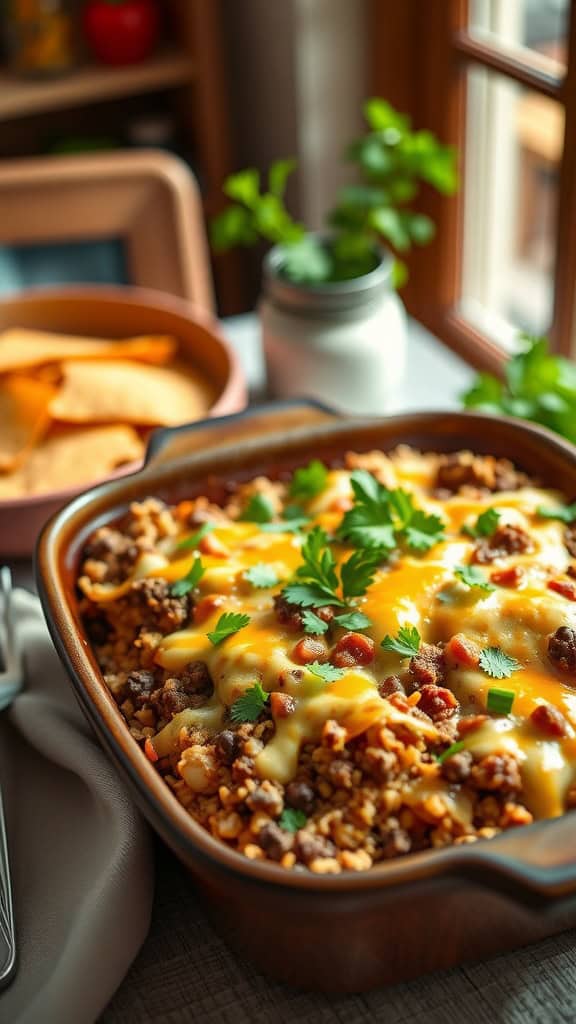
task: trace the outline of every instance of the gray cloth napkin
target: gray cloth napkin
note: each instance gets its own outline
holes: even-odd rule
[[[15,592],[18,638],[24,654],[25,688],[0,718],[0,775],[7,818],[19,957],[18,973],[12,985],[0,994],[0,1024],[93,1024],[126,973],[148,931],[153,893],[153,865],[150,835],[106,755],[100,749],[85,720],[49,638],[38,600],[24,591]]]

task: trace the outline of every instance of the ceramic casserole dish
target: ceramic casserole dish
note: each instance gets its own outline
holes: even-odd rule
[[[561,489],[570,500],[576,493],[576,449],[546,430],[513,420],[466,413],[420,413],[373,420],[339,419],[314,404],[286,402],[215,421],[158,432],[152,439],[145,468],[132,476],[107,482],[74,499],[44,530],[37,552],[38,586],[50,630],[84,712],[149,822],[189,869],[218,926],[232,946],[252,958],[263,971],[298,986],[333,991],[359,991],[532,942],[576,923],[576,816],[572,814],[507,831],[489,841],[422,851],[378,864],[368,871],[325,875],[286,871],[271,862],[248,860],[211,836],[185,812],[130,734],[102,678],[79,615],[75,582],[81,547],[94,528],[117,517],[131,501],[153,495],[173,499],[202,493],[209,476],[235,481],[302,465],[312,458],[338,461],[346,451],[390,450],[400,443],[440,453],[464,449],[508,458],[546,485]]]

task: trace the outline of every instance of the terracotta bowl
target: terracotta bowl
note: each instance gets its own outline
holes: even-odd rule
[[[576,813],[507,832],[489,841],[420,852],[382,863],[367,872],[320,876],[305,872],[287,872],[276,864],[251,861],[212,837],[186,813],[130,735],[97,666],[79,617],[75,578],[81,544],[96,524],[113,518],[128,502],[154,493],[168,498],[202,493],[208,476],[234,480],[305,463],[312,457],[339,458],[348,450],[390,449],[402,441],[426,450],[451,451],[464,448],[514,459],[523,469],[572,496],[576,493],[576,448],[545,430],[516,421],[473,414],[412,414],[380,420],[317,420],[322,413],[284,404],[271,409],[156,434],[146,469],[134,476],[104,484],[75,500],[54,518],[41,537],[37,558],[39,591],[51,633],[84,711],[148,820],[189,868],[226,939],[270,974],[298,985],[332,991],[358,991],[531,942],[576,924]]]
[[[0,301],[0,330],[16,326],[98,337],[124,338],[141,334],[172,334],[178,339],[181,355],[201,371],[213,386],[217,397],[209,412],[212,417],[241,410],[246,405],[246,388],[243,373],[235,354],[220,332],[217,322],[209,313],[175,297],[148,289],[116,287],[75,287],[63,289],[33,289]],[[89,485],[77,486],[23,498],[0,500],[0,554],[6,556],[24,556],[32,553],[40,530],[49,517],[68,500]],[[115,477],[131,473],[141,468],[142,462],[126,464],[110,477]]]

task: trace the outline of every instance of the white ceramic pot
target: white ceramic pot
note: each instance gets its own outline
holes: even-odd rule
[[[345,281],[314,286],[296,285],[281,276],[281,255],[273,248],[265,262],[264,292],[259,306],[270,393],[276,397],[304,396],[317,398],[345,412],[357,414],[385,414],[404,373],[406,346],[406,311],[392,284],[393,257],[383,250],[379,265],[368,274]]]

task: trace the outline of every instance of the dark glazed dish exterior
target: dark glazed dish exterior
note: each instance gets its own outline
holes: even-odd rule
[[[286,871],[273,864],[247,860],[208,834],[181,807],[130,735],[102,678],[80,623],[74,589],[75,569],[81,543],[95,526],[115,516],[132,500],[152,494],[168,497],[201,492],[203,483],[210,474],[233,479],[278,466],[292,467],[315,457],[334,458],[348,450],[390,449],[401,442],[438,453],[464,449],[507,457],[544,483],[576,496],[576,450],[545,430],[515,421],[461,413],[421,413],[376,420],[336,420],[318,408],[290,403],[155,435],[146,468],[138,474],[101,485],[71,503],[51,521],[40,540],[37,565],[39,589],[53,639],[71,677],[78,698],[104,747],[109,751],[147,819],[191,871],[227,939],[266,972],[300,986],[331,991],[358,991],[528,943],[576,923],[576,818],[573,813],[502,834],[488,842],[421,852],[381,864],[366,872],[322,876]]]

